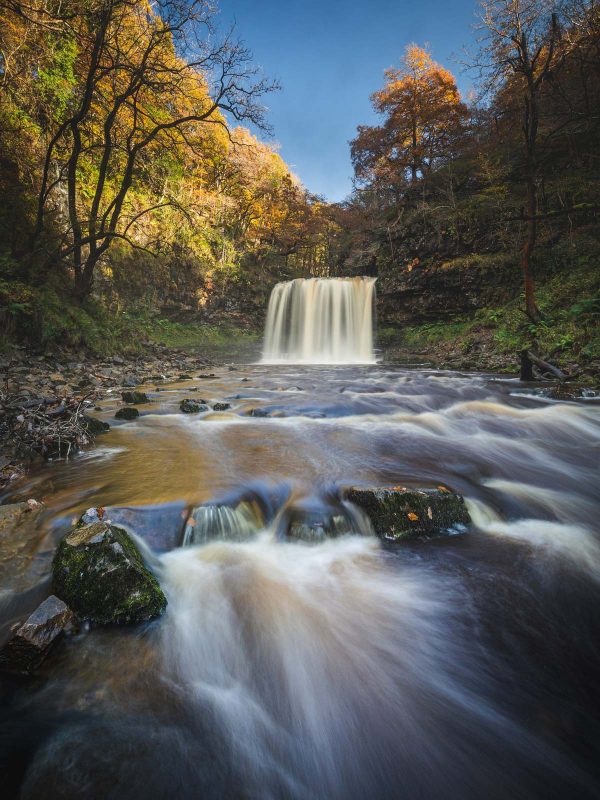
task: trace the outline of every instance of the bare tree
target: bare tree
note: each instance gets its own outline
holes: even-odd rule
[[[523,173],[526,189],[526,210],[521,216],[526,225],[526,235],[522,246],[521,261],[524,279],[526,313],[534,321],[539,320],[540,314],[536,301],[531,259],[536,244],[538,216],[538,183],[540,176],[539,145],[540,101],[544,87],[551,77],[558,64],[557,52],[561,35],[559,22],[561,9],[555,0],[483,0],[480,28],[482,36],[478,62],[484,77],[485,88],[494,92],[508,88],[520,98],[521,139],[523,146]]]

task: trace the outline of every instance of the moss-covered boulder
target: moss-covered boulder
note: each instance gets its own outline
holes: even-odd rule
[[[145,566],[138,548],[125,531],[104,521],[99,521],[77,528],[62,539],[53,561],[53,585],[55,594],[64,601],[82,618],[101,624],[128,624],[142,622],[162,614],[166,606],[166,599],[156,579]]]
[[[442,488],[417,490],[400,487],[391,488],[351,488],[346,493],[346,498],[367,513],[377,536],[395,541],[413,537],[425,537],[437,535],[469,524],[471,520],[463,498],[459,495]]]

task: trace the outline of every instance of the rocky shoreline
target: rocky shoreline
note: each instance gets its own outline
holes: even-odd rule
[[[25,348],[16,347],[0,358],[0,490],[19,480],[31,463],[37,460],[65,456],[92,442],[107,426],[92,417],[95,408],[108,391],[120,388],[125,392],[148,382],[164,382],[188,379],[191,373],[213,366],[214,362],[206,356],[152,344],[143,355],[128,356],[96,357],[80,353],[53,353],[32,356]]]

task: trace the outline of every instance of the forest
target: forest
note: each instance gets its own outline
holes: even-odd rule
[[[6,339],[114,352],[126,331],[161,338],[226,326],[251,333],[261,327],[270,288],[279,280],[311,276],[368,275],[378,278],[379,340],[382,346],[422,352],[442,347],[438,356],[500,368],[526,345],[562,363],[593,363],[598,354],[600,228],[599,223],[600,9],[595,0],[572,0],[559,6],[546,0],[518,3],[489,0],[480,8],[477,47],[454,66],[468,71],[477,90],[462,98],[453,72],[435,62],[425,45],[399,46],[398,64],[385,70],[382,87],[370,98],[381,123],[359,127],[349,146],[355,173],[354,192],[341,204],[313,196],[286,165],[273,144],[264,103],[279,87],[254,66],[251,53],[235,31],[220,32],[215,8],[205,0],[165,0],[151,5],[137,0],[31,1],[2,0],[0,7],[0,190],[0,324]],[[459,352],[444,353],[450,341]]]
[[[218,0],[138,0],[0,0],[0,770],[3,800],[592,800],[600,799],[600,495],[600,0],[326,0]]]

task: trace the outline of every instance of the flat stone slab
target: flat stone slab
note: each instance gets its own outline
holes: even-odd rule
[[[435,536],[453,530],[464,529],[471,521],[463,497],[442,487],[435,489],[409,489],[404,487],[372,488],[352,487],[345,492],[345,499],[359,507],[369,516],[375,533],[382,538],[394,541],[410,538]]]

